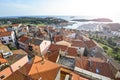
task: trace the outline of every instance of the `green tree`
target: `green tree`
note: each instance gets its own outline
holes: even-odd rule
[[[103,47],[104,50],[108,50],[108,47],[104,46]]]

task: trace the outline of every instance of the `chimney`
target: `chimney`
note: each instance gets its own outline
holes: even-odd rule
[[[42,56],[41,64],[44,64],[44,60],[45,62],[44,58],[45,59],[43,55]]]

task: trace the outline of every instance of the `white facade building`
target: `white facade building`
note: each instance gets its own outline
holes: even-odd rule
[[[44,54],[45,53],[46,53],[48,49],[51,44],[51,42],[47,40],[43,40],[41,44],[40,45],[40,51],[43,56]]]
[[[0,33],[0,39],[3,44],[12,44],[10,45],[15,46],[15,42],[16,40],[15,36],[14,31],[10,31],[12,32],[4,32]]]

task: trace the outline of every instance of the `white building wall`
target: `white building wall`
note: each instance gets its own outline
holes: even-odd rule
[[[55,79],[56,80],[60,80],[60,70],[59,70],[57,75]]]
[[[51,42],[46,40],[42,40],[44,41],[40,44],[40,50],[42,55],[44,55],[45,51],[46,53],[48,49],[51,44]]]
[[[78,67],[75,67],[75,71],[83,73],[91,76],[95,78],[97,78],[103,80],[111,80],[111,78],[98,74],[88,71]]]
[[[13,31],[12,31],[10,36],[8,36],[0,37],[0,38],[2,41],[6,41],[7,42],[3,44],[10,44],[14,45],[15,43],[15,35]],[[9,40],[12,40],[14,42],[9,42]],[[2,40],[2,38],[3,38],[3,39]]]
[[[13,41],[14,43],[16,39],[15,37],[15,34],[12,30],[11,37]]]

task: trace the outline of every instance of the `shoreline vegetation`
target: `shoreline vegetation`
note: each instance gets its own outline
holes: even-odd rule
[[[30,24],[43,25],[53,24],[54,22],[55,25],[63,23],[68,23],[68,21],[60,18],[56,18],[52,17],[43,18],[29,17],[20,17],[18,18],[0,18],[0,25],[4,25],[9,24],[7,25],[12,24],[21,24],[19,23],[26,24]]]

